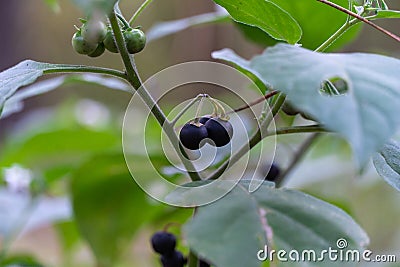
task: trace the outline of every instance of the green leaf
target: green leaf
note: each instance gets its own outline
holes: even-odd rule
[[[0,118],[4,118],[10,115],[23,109],[23,100],[34,96],[43,94],[49,92],[58,88],[64,85],[76,83],[85,83],[94,84],[107,87],[112,89],[119,90],[131,93],[130,87],[124,82],[116,78],[105,77],[100,75],[94,74],[84,74],[82,75],[77,75],[63,76],[50,79],[43,81],[37,82],[27,87],[20,91],[15,92],[12,96],[8,98],[4,105],[3,113],[0,112]]]
[[[117,2],[117,0],[73,0],[73,2],[87,14],[91,14],[97,11],[101,11],[107,14],[113,10],[114,6]]]
[[[278,40],[283,40],[289,43],[294,44],[301,39],[302,31],[299,25],[293,17],[288,13],[277,5],[270,1],[266,0],[246,0],[248,1],[240,0],[213,0],[215,2],[223,7],[227,10],[234,20],[248,25],[257,27],[269,34],[272,37]]]
[[[207,13],[187,18],[177,20],[169,21],[158,23],[153,26],[146,33],[146,37],[148,42],[153,41],[166,36],[177,33],[177,32],[182,31],[190,27],[222,22],[231,21],[228,15],[224,12],[216,11],[218,12]]]
[[[399,191],[400,191],[400,145],[396,142],[392,140],[392,141],[385,145],[381,151],[373,157],[373,162],[376,169],[379,175],[384,178],[386,182]]]
[[[299,24],[302,30],[302,35],[300,40],[298,43],[302,44],[302,47],[313,49],[317,47],[327,39],[338,29],[344,24],[347,18],[346,14],[314,0],[303,0],[299,1],[281,0],[270,0],[290,14]],[[271,46],[277,43],[271,38],[264,32],[257,28],[241,24],[237,24],[237,25],[247,38],[264,46]],[[331,50],[339,48],[354,39],[361,28],[361,24],[359,24],[354,26],[334,42],[329,48]],[[348,8],[348,0],[334,0],[333,2],[343,7]]]
[[[65,65],[58,65],[46,63],[36,62],[31,60],[27,60],[21,62],[15,66],[0,73],[0,111],[4,108],[5,103],[19,88],[32,83],[38,78],[43,75],[45,71],[55,70],[56,69],[65,67]]]
[[[17,255],[8,256],[8,257],[4,259],[0,259],[0,266],[5,267],[43,267],[45,266],[40,263],[33,257],[29,255],[25,255],[19,254]]]
[[[59,13],[60,11],[60,6],[58,0],[44,0],[44,1],[51,10],[55,13]]]
[[[400,11],[396,10],[377,10],[377,14],[369,18],[372,20],[375,19],[396,18],[400,18]]]
[[[400,122],[400,104],[400,92],[398,88],[400,81],[398,73],[400,66],[400,60],[393,58],[378,55],[361,53],[345,54],[327,54],[313,52],[300,47],[281,44],[267,50],[261,55],[255,57],[248,62],[242,60],[233,62],[252,72],[265,82],[271,84],[275,89],[287,94],[289,101],[297,108],[309,114],[328,129],[339,133],[351,144],[357,160],[363,166],[374,152],[378,151],[396,131]],[[347,83],[348,92],[338,96],[328,96],[320,93],[321,85],[326,79],[341,78]],[[237,57],[230,49],[212,53],[213,57],[229,61]]]
[[[88,242],[98,262],[99,266],[115,266],[120,256],[128,247],[129,242],[140,226],[149,219],[151,212],[151,207],[144,193],[137,185],[129,173],[122,153],[117,155],[104,155],[96,156],[86,163],[74,173],[71,184],[71,188],[74,213],[78,228],[81,234]]]
[[[218,201],[198,209],[193,219],[185,225],[184,230],[190,247],[201,256],[210,260],[217,267],[257,267],[262,264],[257,258],[257,252],[267,245],[276,250],[284,249],[288,252],[294,249],[300,251],[307,249],[314,249],[318,255],[323,249],[336,248],[336,243],[339,238],[344,238],[348,243],[347,249],[360,249],[368,244],[369,240],[367,235],[351,217],[335,206],[298,191],[272,188],[268,185],[263,185],[255,192],[251,194],[247,191],[248,186],[238,185],[234,190]],[[313,266],[336,266],[333,262],[309,262]],[[338,266],[342,266],[344,262],[339,262]]]
[[[1,166],[8,166],[16,162],[28,167],[35,168],[41,167],[41,168],[54,166],[56,164],[67,164],[75,166],[86,156],[91,153],[113,149],[117,148],[120,141],[120,136],[116,133],[106,131],[102,132],[81,128],[73,129],[59,129],[48,132],[40,133],[34,135],[26,140],[22,140],[19,142],[12,142],[3,149],[0,159]]]

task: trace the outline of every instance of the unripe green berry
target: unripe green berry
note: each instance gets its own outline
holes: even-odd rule
[[[141,30],[137,29],[130,29],[132,28],[128,29],[123,33],[126,45],[129,53],[132,54],[138,53],[144,49],[146,42],[146,37],[144,33]]]
[[[81,34],[84,39],[89,42],[98,43],[102,42],[105,38],[107,32],[107,28],[103,22],[96,20],[91,20],[84,24],[81,28]]]
[[[75,33],[72,38],[72,45],[74,49],[77,53],[87,55],[95,51],[98,45],[97,43],[94,43],[86,41],[81,35],[81,32],[79,31]]]

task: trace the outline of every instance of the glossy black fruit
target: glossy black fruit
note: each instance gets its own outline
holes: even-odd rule
[[[170,233],[162,231],[159,231],[154,234],[151,239],[151,243],[154,250],[156,252],[162,255],[171,255],[174,253],[176,245],[176,239],[174,235]]]
[[[163,266],[164,267],[182,267],[186,264],[186,260],[182,254],[182,253],[178,251],[174,251],[172,254],[166,255],[162,255],[161,258],[161,262]]]
[[[226,120],[224,120],[220,118],[210,118],[205,124],[208,134],[208,138],[209,138],[214,142],[217,147],[221,147],[227,145],[230,141],[233,134],[233,128],[230,122]]]
[[[180,132],[179,138],[183,146],[187,148],[192,150],[196,150],[200,148],[202,144],[201,145],[201,141],[208,137],[208,133],[206,128],[204,125],[200,124],[201,125],[197,125],[190,123],[186,123]]]
[[[204,260],[200,260],[199,265],[199,267],[210,267],[210,264]]]
[[[270,181],[275,181],[278,177],[280,174],[280,167],[277,165],[273,163],[272,163],[269,171],[266,177],[265,176],[265,180]]]
[[[207,115],[202,117],[199,119],[199,121],[201,124],[205,124],[211,117],[211,115]]]
[[[299,114],[305,119],[313,121],[316,121],[316,119],[315,119],[310,115],[308,113],[302,112]]]
[[[282,107],[282,111],[286,114],[290,116],[294,116],[298,114],[299,114],[300,111],[295,108],[290,102],[286,101],[285,102]]]

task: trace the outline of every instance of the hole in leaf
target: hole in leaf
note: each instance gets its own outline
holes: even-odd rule
[[[348,91],[348,86],[347,82],[343,79],[339,77],[335,77],[324,81],[321,85],[320,91],[323,95],[332,96],[338,96],[346,94]]]

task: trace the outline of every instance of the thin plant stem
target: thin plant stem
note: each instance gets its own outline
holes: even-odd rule
[[[195,122],[196,124],[199,120],[199,116],[203,106],[204,100],[203,102],[204,98],[205,97],[201,97],[200,101],[197,108],[195,116]]]
[[[121,31],[115,11],[113,11],[109,16],[109,20],[115,37],[116,43],[126,70],[126,79],[136,91],[149,108],[171,142],[171,143],[181,160],[187,170],[195,170],[194,166],[190,161],[186,160],[188,158],[186,152],[179,148],[179,141],[177,136],[171,123],[167,119],[164,113],[145,87],[143,87],[142,83],[139,76],[136,71],[134,61],[128,52],[127,48],[124,41],[123,35]],[[192,181],[197,181],[201,180],[198,172],[194,171],[187,171]]]
[[[236,113],[244,110],[250,108],[250,107],[258,104],[270,98],[278,93],[278,91],[273,91],[256,100],[248,104],[231,111],[227,112],[226,114]]]
[[[195,98],[190,101],[175,117],[170,123],[170,124],[174,126],[178,121],[190,107],[191,107],[197,102],[198,102],[201,97],[203,97],[202,93]]]
[[[44,70],[43,73],[45,74],[66,73],[88,73],[103,74],[117,77],[126,80],[127,77],[125,73],[117,70],[105,68],[88,66],[80,65],[68,65],[59,64],[56,68]]]
[[[188,259],[188,267],[198,267],[199,260],[196,254],[191,250],[190,252],[189,250]]]
[[[301,145],[299,149],[295,154],[288,168],[284,169],[286,170],[275,180],[276,187],[280,187],[288,175],[300,162],[310,147],[314,142],[320,135],[320,133],[315,133],[308,137],[305,141],[302,145]]]
[[[399,42],[400,42],[400,37],[393,33],[383,28],[378,25],[359,15],[341,6],[326,0],[315,0],[322,3],[323,3],[332,7],[355,18],[371,26],[379,31],[380,31],[393,39]]]
[[[319,125],[308,125],[306,126],[296,126],[280,128],[276,129],[276,131],[268,133],[265,137],[277,135],[282,135],[300,133],[310,133],[323,132],[327,132],[327,130]]]
[[[129,25],[133,25],[133,24],[137,18],[142,12],[153,0],[146,0],[146,1],[142,3],[142,4],[138,9],[133,15],[129,21]]]

